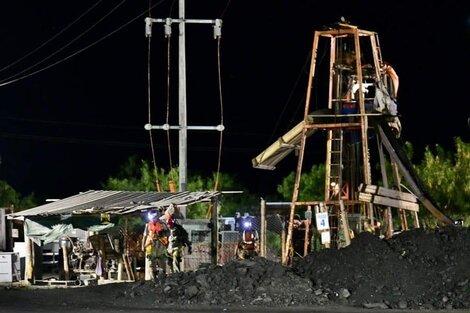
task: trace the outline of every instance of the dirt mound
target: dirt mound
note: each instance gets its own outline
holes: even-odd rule
[[[120,290],[115,297],[129,302],[146,298],[149,305],[170,304],[241,305],[283,306],[294,305],[320,305],[337,304],[370,308],[427,309],[470,309],[470,232],[468,228],[451,227],[432,230],[415,230],[404,232],[388,240],[380,239],[367,233],[361,233],[352,241],[351,245],[343,249],[326,249],[311,254],[294,264],[292,268],[258,257],[251,260],[234,260],[223,266],[203,268],[197,271],[174,274],[159,278],[157,282],[133,283]]]

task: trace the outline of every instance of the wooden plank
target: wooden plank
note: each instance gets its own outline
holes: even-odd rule
[[[373,198],[373,196],[371,194],[367,193],[360,192],[359,195],[359,200],[361,201],[368,202],[372,202]]]
[[[361,192],[369,193],[372,194],[376,194],[387,197],[411,202],[417,202],[417,198],[413,194],[387,188],[380,186],[364,184],[361,184],[359,188]]]
[[[419,207],[418,203],[412,202],[396,199],[389,198],[378,195],[373,195],[366,193],[359,193],[359,200],[366,202],[370,202],[376,204],[385,206],[389,206],[397,208],[404,209],[412,211],[417,212],[419,211]]]
[[[372,194],[378,193],[377,192],[378,187],[375,185],[361,183],[359,186],[359,191]]]
[[[387,206],[389,206],[412,211],[417,212],[419,211],[419,204],[401,200],[393,199],[376,195],[375,197],[374,195],[373,203],[376,204]]]
[[[43,285],[54,286],[58,285],[69,286],[74,286],[79,284],[79,281],[77,280],[59,280],[51,279],[49,280],[35,280],[34,283],[36,285]]]
[[[407,193],[396,190],[386,188],[382,187],[379,187],[377,193],[377,194],[391,198],[393,198],[410,202],[417,202],[417,198],[412,194],[411,193]]]

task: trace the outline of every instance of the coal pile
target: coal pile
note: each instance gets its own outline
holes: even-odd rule
[[[302,277],[310,278],[316,286],[330,289],[338,292],[338,300],[352,306],[394,308],[399,309],[455,309],[470,308],[470,233],[469,228],[447,227],[430,230],[419,229],[404,232],[388,240],[381,240],[367,233],[362,233],[354,239],[349,247],[339,250],[324,250],[308,256],[295,265],[296,272]]]
[[[470,309],[470,230],[464,227],[445,227],[431,230],[418,229],[404,232],[387,240],[378,238],[368,233],[358,234],[349,247],[341,249],[323,249],[295,262],[292,267],[285,267],[278,263],[259,257],[249,260],[234,260],[222,266],[204,268],[193,272],[179,273],[161,277],[155,282],[144,282],[127,285],[125,289],[120,291],[116,298],[131,302],[135,300],[147,299],[149,305],[169,304],[240,305],[282,306],[309,305],[319,306],[336,304],[369,308],[416,309]]]
[[[322,305],[330,303],[326,294],[314,289],[312,281],[308,278],[304,278],[296,274],[293,269],[260,257],[256,257],[248,260],[234,260],[222,266],[209,267],[192,272],[177,273],[160,277],[154,282],[145,282],[134,284],[130,289],[126,289],[122,294],[127,298],[140,298],[153,299],[152,305],[171,304],[183,305],[190,304],[215,305],[248,305],[281,306],[299,305],[303,304]]]

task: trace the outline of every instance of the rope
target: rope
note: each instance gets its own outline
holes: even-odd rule
[[[169,124],[169,116],[170,108],[169,110],[170,102],[170,77],[171,59],[170,55],[171,49],[171,39],[170,35],[167,35],[167,85],[166,94],[167,92],[166,99],[166,124],[170,125]],[[173,176],[174,174],[172,170],[173,166],[171,149],[170,130],[168,130],[170,129],[166,130],[167,144],[168,151],[169,165],[170,168],[169,173],[171,177],[172,182],[173,181],[175,180]]]
[[[148,36],[148,45],[147,68],[147,78],[148,84],[147,88],[148,96],[148,123],[151,124],[151,69],[150,71],[151,65],[151,36]],[[154,171],[156,188],[157,192],[162,192],[160,181],[158,175],[157,161],[156,156],[154,143],[151,129],[148,129],[149,137],[152,154],[153,166]],[[151,0],[149,2],[149,17],[151,10]]]
[[[224,110],[223,103],[222,88],[221,69],[220,46],[221,39],[222,38],[218,37],[217,44],[217,51],[218,73],[218,88],[219,92],[220,112],[221,116],[220,121],[220,125],[223,125],[224,119]],[[217,166],[216,177],[214,187],[214,191],[218,190],[220,170],[221,166],[222,149],[223,137],[223,131],[220,131],[219,144],[218,155]]]
[[[221,43],[220,37],[218,37],[217,44],[217,60],[218,68],[217,66],[218,74],[218,82],[219,98],[221,118],[220,121],[220,125],[223,125],[224,117],[223,119],[224,114],[222,90],[221,68],[220,47],[220,41]],[[214,191],[217,191],[219,188],[219,180],[221,164],[222,153],[223,139],[223,131],[220,131],[219,141],[218,154],[217,167],[214,184]],[[211,205],[209,205],[206,213],[206,217],[210,219],[211,213]]]

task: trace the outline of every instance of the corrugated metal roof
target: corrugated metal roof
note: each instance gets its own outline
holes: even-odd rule
[[[201,202],[209,202],[214,198],[220,195],[220,192],[216,191],[188,192],[154,192],[122,191],[90,190],[73,196],[39,206],[26,210],[9,214],[9,217],[41,216],[67,214],[94,214],[98,213],[125,214],[156,207],[167,207],[171,204],[178,205],[189,205]]]

